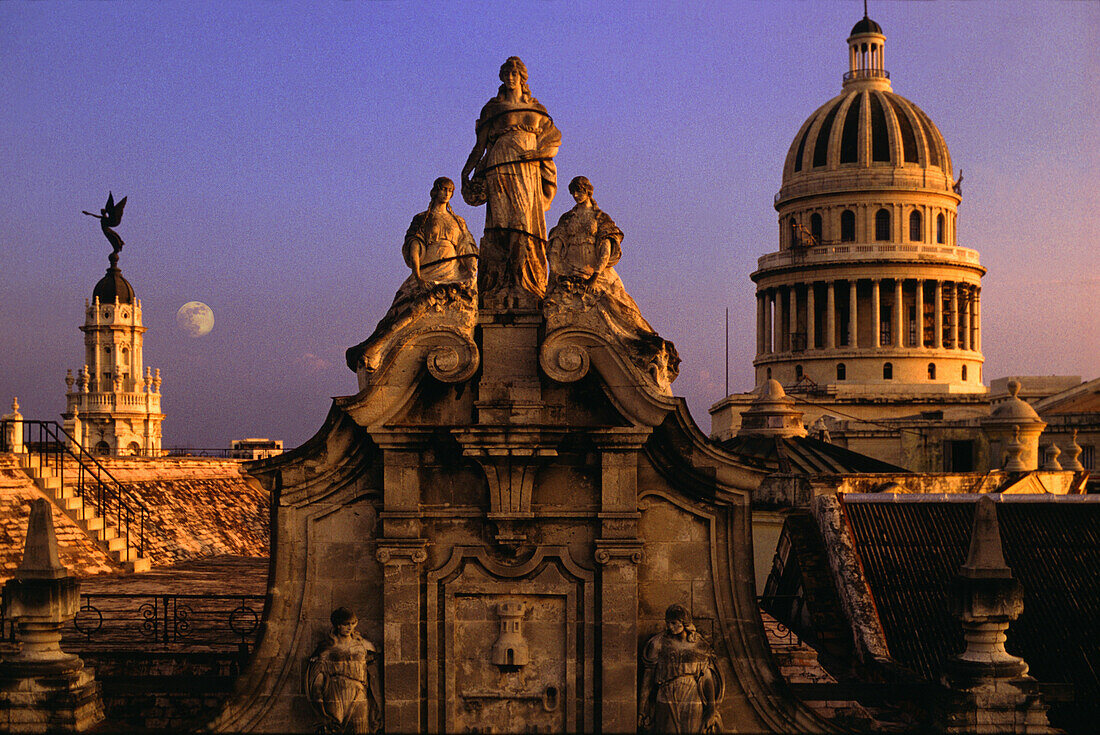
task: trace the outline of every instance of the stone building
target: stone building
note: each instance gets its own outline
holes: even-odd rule
[[[154,371],[144,364],[143,343],[142,304],[117,265],[117,256],[112,253],[111,264],[106,273],[95,285],[91,300],[85,301],[83,326],[79,328],[84,334],[85,360],[75,377],[70,369],[66,376],[66,409],[62,415],[65,429],[73,441],[94,454],[157,456],[162,448],[161,376],[159,368]]]
[[[761,256],[752,278],[757,285],[756,385],[776,379],[797,402],[812,433],[852,450],[918,472],[968,472],[1004,468],[1015,423],[1020,423],[1025,467],[1035,470],[1051,452],[1067,469],[1092,470],[1100,422],[1090,388],[1075,377],[1026,377],[1014,382],[1023,397],[1013,394],[1009,379],[992,380],[992,391],[983,384],[981,279],[984,274],[977,251],[958,243],[956,223],[961,191],[944,138],[925,112],[894,92],[885,63],[885,37],[880,26],[866,16],[853,27],[848,39],[848,69],[843,75],[841,93],[814,111],[796,132],[783,166],[782,186],[775,197],[779,228],[779,250]],[[729,395],[711,407],[713,437],[726,442],[738,434],[742,414],[758,396],[754,392]]]

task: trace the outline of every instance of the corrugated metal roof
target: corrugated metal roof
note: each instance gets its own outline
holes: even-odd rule
[[[997,503],[1005,559],[1024,589],[1024,612],[1008,629],[1006,648],[1029,663],[1031,675],[1042,682],[1075,684],[1076,701],[1065,715],[1078,724],[1100,720],[1100,503],[1060,503],[1056,499],[1046,503]],[[967,553],[975,503],[874,503],[844,498],[844,510],[894,659],[933,680],[941,677],[946,659],[963,649],[962,629],[949,612],[948,589]]]

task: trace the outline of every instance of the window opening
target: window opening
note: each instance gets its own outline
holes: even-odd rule
[[[890,218],[890,212],[884,208],[877,211],[875,218],[875,237],[877,241],[887,241],[891,239],[890,236],[891,225]]]

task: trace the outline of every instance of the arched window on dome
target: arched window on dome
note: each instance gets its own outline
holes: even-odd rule
[[[922,219],[921,212],[915,210],[910,213],[909,222],[909,239],[913,242],[923,242]]]
[[[928,380],[936,380],[936,367],[934,363],[929,363],[927,368],[928,374]]]
[[[961,368],[961,379],[964,381],[968,380],[967,379],[967,367],[968,366],[964,365]]]
[[[798,247],[800,243],[800,240],[796,218],[792,216],[789,220],[789,224],[788,228],[789,234],[789,242],[788,247],[793,248]]]
[[[823,238],[823,225],[821,213],[812,213],[810,220],[810,226],[811,232],[816,244],[821,245]]]
[[[795,370],[795,378],[796,382],[802,379],[804,374],[802,365],[796,363]]]
[[[767,380],[771,380],[772,376],[772,370],[769,366],[766,370],[766,378]]]
[[[95,446],[93,450],[94,454],[102,456],[109,455],[110,453],[110,448],[109,444],[105,441],[100,440]]]
[[[890,212],[884,208],[877,211],[875,218],[875,239],[878,241],[890,241],[891,219]]]
[[[849,210],[845,210],[841,213],[840,222],[841,241],[846,242],[851,242],[855,240],[856,227],[855,220],[855,215],[853,211]]]
[[[893,380],[893,368],[892,363],[886,362],[883,366],[883,380]]]
[[[836,367],[836,378],[839,382],[846,379],[846,365],[843,363],[838,363]]]
[[[937,215],[936,224],[936,242],[939,244],[944,244],[945,240],[945,220],[944,215],[941,213]]]

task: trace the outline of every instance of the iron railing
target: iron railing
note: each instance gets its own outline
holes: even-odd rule
[[[75,497],[80,499],[81,518],[87,518],[89,505],[103,518],[114,523],[119,537],[125,540],[124,561],[131,561],[131,550],[136,549],[138,556],[145,556],[145,528],[148,512],[144,505],[91,454],[82,447],[55,421],[22,420],[22,443],[31,467],[36,467],[42,472],[53,471],[59,479],[61,492],[66,486],[66,460],[71,459],[76,466],[68,468],[70,481]],[[0,422],[0,450],[10,451],[14,448],[7,446],[10,421]]]
[[[882,78],[889,79],[890,75],[888,71],[881,69],[858,69],[843,73],[843,81],[849,81],[853,79],[859,79]]]
[[[119,649],[147,648],[172,649],[200,647],[233,647],[245,649],[254,643],[259,630],[265,596],[253,594],[191,594],[83,593],[78,614],[63,631],[63,646],[66,641],[74,649],[102,648]]]

